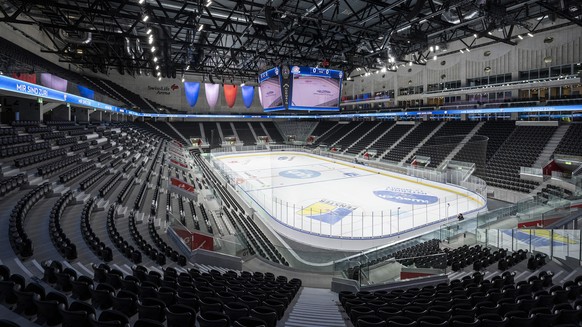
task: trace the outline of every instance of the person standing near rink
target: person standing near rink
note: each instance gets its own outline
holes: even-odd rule
[[[464,217],[462,213],[459,213],[457,217],[458,221],[463,221],[464,219]]]

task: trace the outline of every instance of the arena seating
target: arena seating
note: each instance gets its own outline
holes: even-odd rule
[[[341,145],[342,150],[348,149],[351,145],[359,139],[365,134],[369,131],[375,128],[381,122],[364,121],[357,123],[356,127],[351,130],[346,134],[340,136],[342,139],[338,139],[338,143],[336,146],[341,147],[338,145]]]
[[[219,133],[217,124],[214,122],[202,122],[202,124],[206,138],[207,143],[212,147],[217,147],[219,146],[221,142],[220,135]]]
[[[394,125],[394,122],[379,122],[374,129],[369,130],[363,132],[369,132],[362,137],[354,144],[350,146],[347,150],[348,154],[358,155],[365,149],[370,148],[369,145]],[[375,149],[375,147],[370,147]]]
[[[502,187],[521,192],[528,193],[536,187],[538,183],[531,181],[519,179],[520,167],[531,167],[555,131],[557,127],[549,126],[518,126],[488,162],[486,171],[483,176],[489,185]]]
[[[277,128],[274,122],[266,121],[261,123],[264,126],[272,141],[279,144],[283,144],[284,143],[284,139],[280,132]]]
[[[340,139],[342,137],[347,134],[361,122],[355,122],[351,121],[345,124],[341,123],[338,123],[324,135],[321,136],[315,140],[314,145],[316,146],[321,144],[325,144],[326,146],[330,146]]]
[[[251,128],[248,124],[247,122],[234,122],[233,124],[239,139],[242,142],[247,146],[256,144],[256,140],[250,129]]]
[[[569,127],[566,133],[554,151],[554,154],[573,155],[580,155],[582,152],[582,124],[578,123],[572,123]]]
[[[412,154],[414,155],[408,159],[407,162],[411,163],[415,155],[430,157],[430,162],[427,167],[437,168],[445,157],[463,141],[464,137],[474,129],[478,122],[474,121],[451,121],[445,123],[428,141]]]
[[[412,131],[393,148],[389,152],[384,155],[383,159],[392,161],[399,162],[407,155],[430,134],[433,130],[439,126],[443,122],[435,121],[424,121]]]

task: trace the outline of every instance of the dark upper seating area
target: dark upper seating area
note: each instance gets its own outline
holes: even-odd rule
[[[442,123],[439,121],[424,121],[411,132],[392,149],[388,153],[384,155],[383,159],[399,162],[403,159],[435,129]]]
[[[254,136],[247,122],[234,122],[233,124],[237,134],[240,141],[244,143],[245,146],[253,145],[257,144]]]
[[[341,138],[337,145],[341,145],[342,151],[348,148],[355,142],[359,139],[366,133],[381,123],[379,122],[365,121],[356,124],[353,129],[352,129],[346,134],[339,136],[344,138]]]
[[[378,122],[373,129],[369,129],[363,132],[370,132],[364,136],[358,141],[347,149],[347,153],[351,154],[356,155],[363,151],[365,149],[375,140],[387,130],[393,126],[394,122]]]
[[[528,193],[536,187],[538,183],[531,181],[520,179],[520,167],[531,167],[534,163],[545,146],[556,130],[555,126],[518,126],[488,162],[487,167],[482,175],[489,185],[506,188],[520,192]]]
[[[171,122],[172,125],[184,136],[189,139],[192,138],[201,138],[202,133],[201,135],[200,127],[198,122]]]
[[[335,143],[338,139],[342,137],[348,133],[360,123],[358,122],[349,122],[347,123],[339,123],[333,127],[326,133],[315,140],[314,145],[326,144],[326,146],[330,146]],[[318,129],[316,126],[316,130]]]
[[[582,123],[572,123],[568,128],[564,136],[554,151],[554,154],[573,155],[578,156],[582,155]]]
[[[413,161],[415,155],[430,157],[430,162],[427,167],[436,168],[456,147],[460,145],[466,135],[470,133],[477,124],[479,122],[473,121],[451,121],[446,123],[424,144],[407,160],[409,163]]]
[[[284,139],[279,130],[275,125],[275,123],[271,121],[266,121],[268,122],[262,122],[262,123],[270,137],[273,142],[280,144],[284,143]]]

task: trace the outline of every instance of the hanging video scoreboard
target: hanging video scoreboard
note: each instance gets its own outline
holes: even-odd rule
[[[285,110],[320,111],[339,111],[343,73],[342,71],[324,68],[301,66],[282,66],[280,70],[278,66],[259,75],[259,80],[264,111]]]

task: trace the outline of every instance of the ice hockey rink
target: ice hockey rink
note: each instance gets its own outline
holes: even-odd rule
[[[298,231],[327,237],[365,239],[392,236],[437,223],[455,219],[458,213],[468,214],[486,207],[486,201],[479,195],[455,185],[444,184],[376,169],[360,164],[344,162],[307,153],[282,151],[215,155],[214,161],[218,168],[228,174],[229,182],[235,185],[240,195],[257,211],[269,216],[280,224]]]

